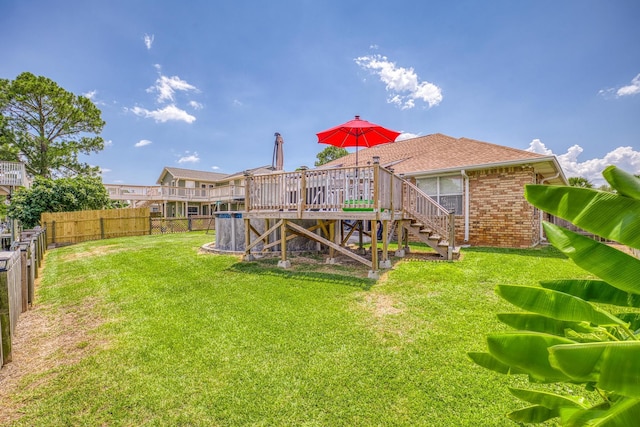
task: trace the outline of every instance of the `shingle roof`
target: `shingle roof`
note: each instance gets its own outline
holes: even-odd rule
[[[204,182],[221,182],[233,180],[243,176],[245,171],[242,171],[230,174],[212,172],[170,167],[165,167],[157,181],[157,183],[161,183],[164,176],[167,172],[177,179],[185,179]],[[269,166],[262,166],[246,170],[252,174],[266,174],[275,172]]]
[[[462,169],[470,169],[476,166],[487,165],[513,164],[520,161],[524,163],[540,161],[546,159],[552,161],[552,157],[513,148],[467,138],[456,138],[438,133],[363,149],[358,152],[358,159],[360,166],[372,161],[373,156],[379,156],[381,165],[393,168],[396,173],[412,174],[419,172],[423,172]],[[355,152],[328,163],[322,167],[354,166],[356,159]]]
[[[213,182],[219,181],[226,176],[226,174],[213,172],[201,171],[196,170],[186,169],[171,167],[164,167],[164,168],[157,182],[160,183],[165,173],[170,173],[174,178],[179,179],[186,179],[198,181]]]

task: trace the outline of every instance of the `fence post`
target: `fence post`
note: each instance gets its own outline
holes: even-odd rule
[[[56,240],[56,220],[52,221],[52,244],[55,244]]]
[[[188,217],[188,231],[192,231],[192,218],[190,217]]]
[[[10,269],[21,267],[15,265],[13,257],[17,256],[19,260],[19,254],[16,252],[5,251],[0,253],[0,350],[0,366],[4,365],[12,360],[12,339],[14,324],[14,319],[17,319],[16,313],[13,312],[16,307],[12,307],[15,303],[15,288],[16,284],[11,282],[16,279],[15,275],[10,274]]]
[[[99,218],[100,223],[100,227],[101,239],[105,239],[104,224],[104,218],[102,217]]]

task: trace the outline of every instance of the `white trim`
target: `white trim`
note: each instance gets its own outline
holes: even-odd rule
[[[568,184],[567,179],[558,162],[556,156],[548,156],[537,158],[516,160],[467,166],[463,168],[459,167],[454,167],[435,170],[429,170],[413,172],[405,172],[404,177],[413,177],[433,175],[439,175],[449,173],[460,173],[461,170],[469,171],[470,170],[481,170],[502,167],[518,166],[519,165],[524,166],[539,163],[551,162],[555,167],[556,171],[558,171],[556,175],[548,178],[548,179],[561,178],[564,183]]]
[[[464,204],[465,204],[464,209],[465,210],[464,217],[464,241],[467,242],[469,241],[469,213],[470,205],[469,182],[469,177],[466,173],[464,169],[461,169],[461,175],[463,176],[464,184],[464,195],[465,199]]]

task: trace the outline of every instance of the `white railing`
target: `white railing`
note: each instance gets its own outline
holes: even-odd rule
[[[26,170],[24,164],[20,162],[16,162],[0,161],[0,185],[17,186],[22,186],[29,187],[29,181],[26,175]]]
[[[105,184],[109,197],[115,200],[127,200],[164,201],[187,201],[212,202],[244,199],[244,186],[230,185],[208,188],[195,188],[160,186],[141,186]]]

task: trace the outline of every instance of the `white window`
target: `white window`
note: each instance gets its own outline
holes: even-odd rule
[[[441,176],[443,177],[421,178],[416,180],[418,187],[435,200],[446,209],[455,211],[456,215],[463,215],[463,184],[462,177],[458,176]]]

